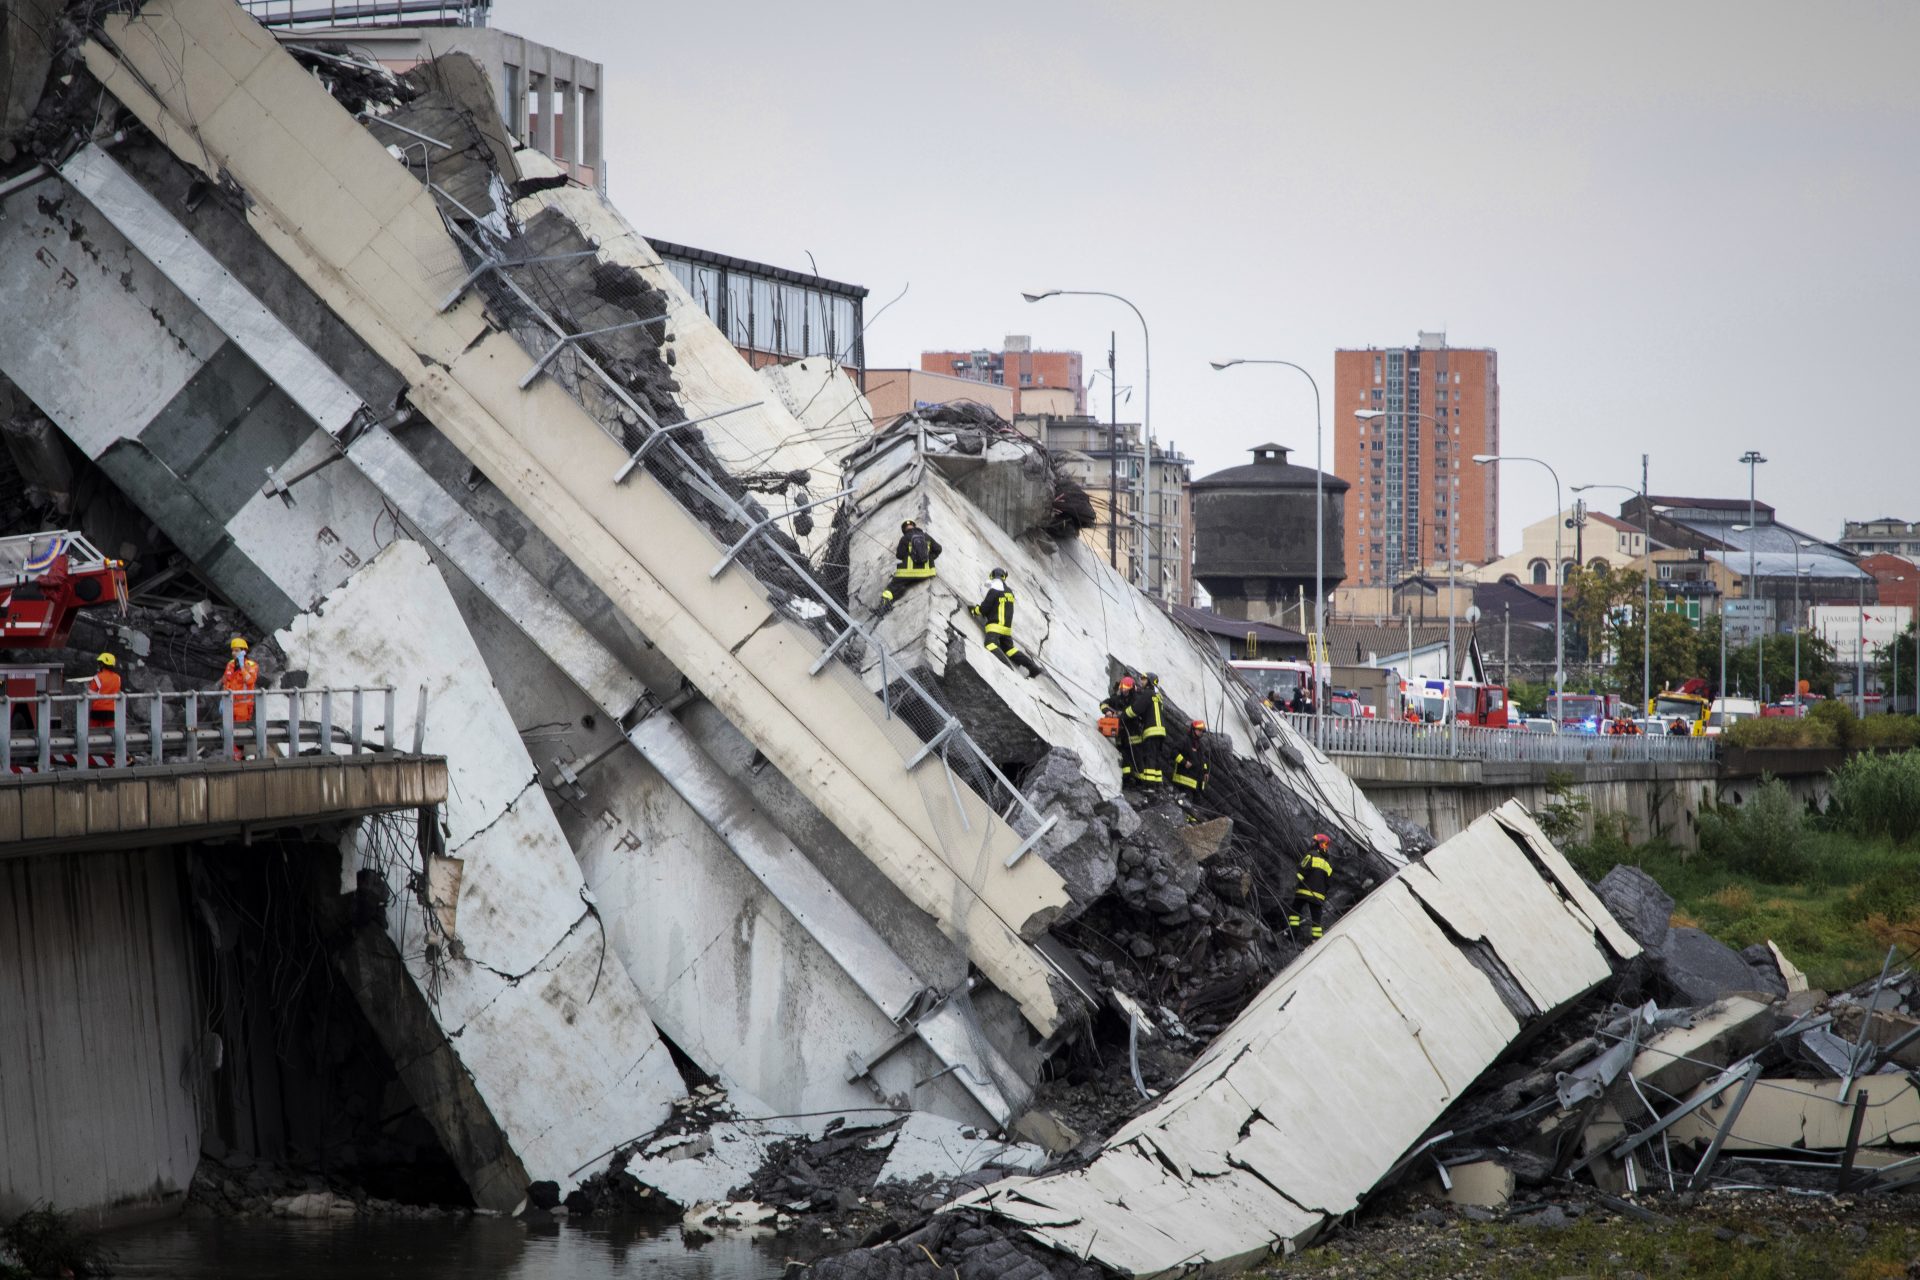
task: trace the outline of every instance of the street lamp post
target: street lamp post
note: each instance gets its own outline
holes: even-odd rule
[[[1642,484],[1637,492],[1642,501],[1643,527],[1643,553],[1646,557],[1648,568],[1643,573],[1643,701],[1647,715],[1652,716],[1653,704],[1650,677],[1650,661],[1652,553],[1650,529],[1651,507],[1648,495],[1648,455],[1642,454]],[[1575,493],[1596,489],[1613,489],[1636,493],[1631,487],[1607,484],[1589,484],[1572,487]]]
[[[1856,716],[1864,719],[1864,652],[1865,648],[1864,635],[1864,587],[1867,576],[1863,573],[1858,581],[1856,669]]]
[[[1555,625],[1556,647],[1555,672],[1555,697],[1556,715],[1564,703],[1564,660],[1563,583],[1564,577],[1561,512],[1563,508],[1560,479],[1552,466],[1541,459],[1522,455],[1475,454],[1472,461],[1481,466],[1504,461],[1525,461],[1540,465],[1548,471],[1554,482],[1556,498],[1555,531]]]
[[[1755,491],[1757,465],[1766,463],[1767,459],[1755,450],[1748,450],[1739,460],[1748,466],[1750,475],[1749,528],[1755,523],[1756,515]],[[1756,693],[1762,706],[1765,704],[1764,667],[1764,640],[1766,631],[1763,617],[1760,630],[1761,642],[1756,648]],[[1754,601],[1758,583],[1754,573],[1755,563],[1755,539],[1749,536],[1749,551],[1748,600]]]
[[[1314,647],[1326,653],[1324,598],[1324,475],[1322,445],[1321,401],[1317,381],[1306,368],[1288,360],[1235,358],[1224,361],[1209,362],[1216,372],[1242,364],[1276,365],[1291,368],[1305,376],[1313,389],[1315,405],[1315,598],[1314,635],[1310,640],[1309,660],[1314,673],[1315,689],[1314,706],[1316,746],[1323,745],[1323,705],[1325,698],[1319,675],[1319,661],[1314,655]]]
[[[1148,552],[1144,558],[1150,593],[1161,596],[1160,574],[1155,567],[1159,545],[1155,532],[1153,478],[1153,437],[1151,429],[1151,375],[1150,332],[1144,316],[1135,304],[1121,295],[1103,291],[1055,289],[1039,293],[1022,293],[1023,298],[1030,304],[1058,296],[1091,296],[1108,298],[1122,303],[1132,310],[1141,323],[1143,334],[1143,424],[1144,446],[1143,473],[1139,489]]]
[[[1457,547],[1451,529],[1451,514],[1448,523],[1442,530],[1448,554],[1448,629],[1445,678],[1447,683],[1449,754],[1457,754],[1457,737],[1454,727],[1457,721],[1457,707],[1454,703],[1453,686],[1458,674],[1455,640],[1456,636],[1455,562]],[[1435,416],[1415,410],[1401,410],[1404,415],[1426,420],[1436,426],[1444,435],[1448,424]],[[1388,415],[1385,410],[1361,409],[1354,412],[1356,420],[1368,422]],[[1412,655],[1410,650],[1408,657],[1409,672],[1411,668]]]

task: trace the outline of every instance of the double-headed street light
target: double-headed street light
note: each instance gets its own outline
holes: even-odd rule
[[[1150,333],[1144,316],[1136,305],[1121,295],[1104,291],[1054,289],[1039,293],[1023,292],[1022,296],[1029,304],[1060,296],[1095,296],[1119,301],[1131,309],[1141,323],[1143,334],[1143,421],[1144,449],[1143,472],[1138,490],[1142,515],[1145,520],[1147,546],[1143,557],[1150,593],[1161,596],[1160,572],[1155,567],[1160,542],[1154,533],[1156,524],[1153,506],[1153,436],[1151,428],[1151,376]]]
[[[1310,639],[1309,660],[1314,672],[1315,745],[1322,745],[1322,719],[1326,690],[1319,675],[1319,661],[1314,655],[1314,646],[1326,652],[1326,627],[1324,597],[1324,482],[1320,393],[1317,382],[1309,371],[1296,363],[1281,359],[1232,358],[1227,360],[1210,362],[1212,369],[1219,371],[1245,364],[1273,365],[1291,368],[1305,376],[1313,390],[1315,405],[1315,589],[1314,634]],[[1330,685],[1330,669],[1326,683]]]
[[[1562,495],[1560,479],[1552,466],[1540,458],[1518,455],[1475,454],[1472,461],[1482,466],[1505,461],[1523,461],[1542,466],[1553,479],[1556,494],[1554,583],[1555,587],[1555,627],[1556,649],[1554,682],[1556,717],[1564,703],[1564,651],[1563,590],[1564,570],[1562,542]]]

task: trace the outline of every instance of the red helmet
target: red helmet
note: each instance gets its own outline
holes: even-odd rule
[[[1206,728],[1206,723],[1202,720],[1196,719],[1192,721],[1190,726],[1193,732],[1197,733],[1204,732]]]
[[[1120,689],[1131,689],[1135,687],[1135,682],[1133,676],[1122,676],[1119,682]]]
[[[1324,848],[1330,846],[1330,837],[1324,833],[1316,833],[1312,838],[1313,843]]]

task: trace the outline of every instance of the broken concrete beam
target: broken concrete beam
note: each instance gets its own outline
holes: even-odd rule
[[[1774,1029],[1774,1018],[1768,1004],[1749,997],[1733,996],[1697,1015],[1693,1025],[1671,1028],[1654,1035],[1639,1052],[1628,1071],[1641,1084],[1673,1097],[1686,1093],[1733,1062],[1759,1049]]]
[[[441,1029],[486,1107],[479,1115],[454,1107],[458,1094],[415,1098],[450,1151],[509,1149],[531,1179],[572,1187],[581,1167],[607,1147],[608,1135],[647,1132],[659,1123],[685,1088],[626,968],[607,949],[600,922],[576,862],[550,810],[535,768],[441,576],[419,544],[400,539],[275,639],[316,685],[429,687],[424,749],[447,757],[450,799],[442,813],[447,853],[463,862],[457,900],[425,915],[405,908],[404,881],[427,868],[392,864],[390,850],[364,843],[343,871],[344,890],[362,867],[386,878],[397,899],[387,921],[417,987],[426,992]],[[464,1170],[484,1207],[513,1210],[526,1188],[503,1186],[480,1170]],[[412,742],[415,699],[398,697],[395,741]],[[482,1139],[458,1131],[470,1123],[498,1129]],[[451,936],[431,931],[449,913],[458,926]]]
[[[1021,1225],[1031,1239],[1130,1276],[1157,1276],[1196,1266],[1224,1270],[1306,1242],[1395,1168],[1441,1113],[1523,1033],[1606,978],[1640,949],[1598,905],[1569,902],[1578,877],[1511,801],[1363,899],[1270,985],[1152,1108],[1115,1134],[1087,1167],[1072,1172],[998,1184],[956,1201]]]
[[[1834,1079],[1764,1078],[1758,1081],[1727,1130],[1723,1145],[1726,1150],[1777,1150],[1838,1151],[1846,1148],[1858,1094],[1868,1096],[1859,1142],[1864,1146],[1920,1145],[1920,1091],[1910,1079],[1895,1074],[1857,1078],[1843,1094],[1843,1081]],[[1707,1143],[1722,1131],[1732,1097],[1724,1094],[1673,1124],[1669,1133],[1675,1143]]]

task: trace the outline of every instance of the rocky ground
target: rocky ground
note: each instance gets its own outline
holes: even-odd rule
[[[345,1219],[370,1216],[421,1218],[461,1216],[475,1212],[469,1208],[408,1203],[371,1195],[363,1188],[339,1178],[291,1169],[235,1152],[220,1158],[204,1156],[188,1192],[187,1217],[279,1217],[313,1219]]]

